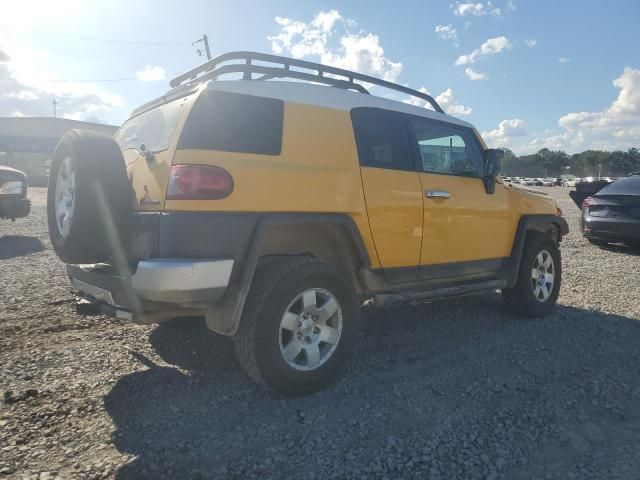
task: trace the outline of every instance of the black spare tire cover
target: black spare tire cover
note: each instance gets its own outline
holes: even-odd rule
[[[129,182],[121,150],[113,138],[105,134],[84,130],[69,130],[60,140],[54,152],[49,179],[47,202],[48,225],[52,245],[59,258],[67,263],[98,263],[124,254],[128,218],[131,210],[133,192]]]

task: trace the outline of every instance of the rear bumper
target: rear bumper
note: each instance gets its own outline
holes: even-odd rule
[[[229,284],[234,262],[232,259],[198,259],[194,260],[157,258],[138,262],[135,274],[120,274],[112,267],[104,264],[90,265],[66,265],[67,273],[73,286],[85,298],[94,303],[103,304],[105,313],[124,318],[132,318],[151,313],[168,313],[172,310],[183,310],[203,309],[223,296]]]
[[[12,219],[26,217],[30,211],[30,202],[27,198],[21,197],[0,197],[0,218],[7,218]]]
[[[640,220],[615,218],[593,217],[589,215],[584,215],[582,219],[581,225],[583,236],[589,238],[605,240],[614,242],[635,241],[640,240]]]

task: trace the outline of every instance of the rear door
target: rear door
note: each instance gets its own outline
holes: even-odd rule
[[[506,192],[503,185],[499,184],[491,195],[486,192],[483,180],[484,160],[479,142],[471,129],[419,117],[408,117],[407,123],[420,180],[424,205],[424,222],[420,261],[420,278],[458,277],[473,274],[491,273],[500,268],[504,259],[509,256],[515,232],[516,220],[510,211]]]
[[[414,280],[418,278],[422,236],[423,208],[421,185],[417,172],[413,171],[408,139],[402,114],[373,108],[355,108],[351,113],[361,166],[361,174],[370,226],[376,249],[386,280],[391,283]]]

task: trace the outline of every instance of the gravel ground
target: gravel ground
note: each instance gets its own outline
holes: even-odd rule
[[[353,360],[339,384],[307,398],[288,400],[274,398],[249,382],[240,371],[228,339],[209,333],[200,321],[190,321],[187,327],[138,326],[105,317],[77,317],[62,265],[49,248],[43,189],[32,189],[33,214],[26,219],[0,223],[0,388],[0,478],[238,478],[386,478],[390,479],[429,478],[569,478],[640,478],[640,255],[623,247],[597,248],[583,240],[577,230],[578,211],[562,187],[544,189],[558,198],[572,229],[562,246],[564,275],[558,309],[550,318],[523,321],[506,313],[497,294],[422,305],[364,310],[361,337]]]

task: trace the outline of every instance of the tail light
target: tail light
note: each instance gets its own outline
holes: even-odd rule
[[[171,167],[166,200],[212,200],[225,198],[231,194],[234,186],[232,177],[227,171],[219,167],[212,166],[190,165],[175,165]]]
[[[590,197],[588,197],[584,199],[582,203],[581,208],[587,208],[593,203],[593,199]]]

